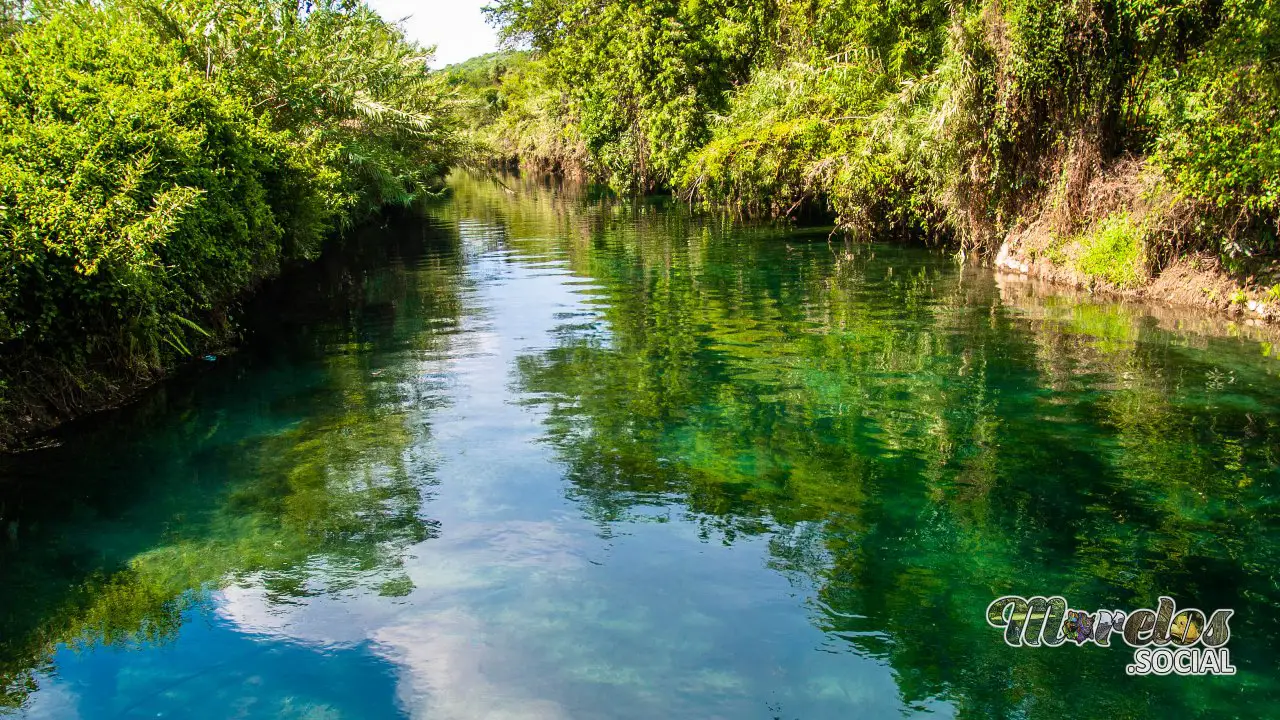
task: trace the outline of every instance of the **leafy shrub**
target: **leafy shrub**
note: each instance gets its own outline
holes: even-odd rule
[[[1223,27],[1208,42],[1194,50],[1184,67],[1166,69],[1156,83],[1156,105],[1153,115],[1160,132],[1154,148],[1154,161],[1166,172],[1181,193],[1208,207],[1215,218],[1213,237],[1223,241],[1219,249],[1228,255],[1257,252],[1276,253],[1276,221],[1280,213],[1280,73],[1275,62],[1280,55],[1280,3],[1249,1],[1225,3]]]
[[[13,263],[5,268],[0,343],[29,352],[93,356],[131,350],[124,361],[154,363],[163,343],[179,345],[187,330],[173,318],[189,317],[274,269],[279,260],[280,229],[271,211],[263,174],[276,155],[242,102],[214,91],[206,77],[184,71],[174,49],[160,42],[141,25],[84,7],[67,9],[20,32],[0,59],[0,88],[6,112],[0,119],[0,179],[3,231]]]
[[[307,6],[293,14],[269,3],[181,0],[161,5],[124,0],[99,4],[49,2],[28,16],[9,19],[0,47],[0,233],[7,262],[0,268],[0,372],[10,396],[20,391],[29,405],[63,393],[59,383],[90,394],[96,377],[105,391],[114,377],[146,374],[229,329],[224,313],[234,299],[291,260],[311,258],[326,235],[388,202],[410,204],[436,183],[463,148],[457,139],[447,94],[425,65],[428,56],[366,7],[354,3]],[[70,410],[74,400],[60,400],[58,410]]]

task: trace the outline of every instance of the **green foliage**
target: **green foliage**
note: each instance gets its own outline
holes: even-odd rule
[[[213,331],[225,333],[227,304],[291,260],[313,257],[325,235],[386,203],[411,203],[436,183],[461,150],[443,86],[425,67],[429,56],[362,4],[350,3],[289,7],[251,0],[233,2],[120,0],[96,5],[50,2],[19,18],[6,14],[9,33],[0,46],[0,235],[7,261],[0,272],[0,375],[28,377],[22,384],[37,397],[60,390],[37,387],[58,367],[82,387],[90,368],[112,373],[145,373],[195,349]]]
[[[1083,236],[1078,240],[1081,248],[1075,259],[1076,268],[1088,276],[1102,279],[1118,287],[1125,288],[1138,286],[1146,276],[1142,239],[1142,230],[1125,213],[1108,217],[1102,221],[1092,233]]]
[[[750,0],[665,0],[651,3],[589,2],[582,0],[501,0],[491,7],[492,15],[509,37],[530,42],[548,68],[565,108],[559,115],[570,120],[589,151],[597,173],[620,187],[648,190],[668,183],[688,155],[706,142],[709,114],[723,109],[730,86],[747,80],[752,61],[762,48],[761,39],[773,29],[771,5]]]
[[[571,111],[567,94],[558,89],[547,64],[533,60],[528,52],[502,52],[482,56],[444,69],[445,82],[464,100],[461,111],[473,140],[492,160],[505,165],[521,164],[528,170],[583,176],[591,174],[592,163]]]
[[[1280,212],[1280,73],[1275,62],[1280,53],[1280,3],[1248,1],[1225,4],[1222,29],[1209,42],[1195,50],[1183,68],[1165,72],[1156,85],[1157,106],[1153,116],[1161,131],[1155,147],[1154,161],[1168,173],[1182,193],[1208,206],[1226,229],[1223,249],[1231,254],[1260,250],[1274,253],[1276,220]],[[1270,226],[1271,232],[1244,234],[1237,231],[1251,227]],[[1264,238],[1264,245],[1250,247],[1249,240]]]
[[[492,105],[495,118],[537,114],[539,124],[510,123],[501,152],[523,156],[553,137],[582,138],[587,173],[623,188],[668,187],[691,198],[749,213],[785,215],[805,206],[826,206],[845,228],[875,234],[953,238],[971,249],[990,252],[1018,225],[1046,215],[1055,231],[1072,236],[1115,208],[1086,208],[1089,190],[1130,157],[1157,173],[1177,215],[1177,240],[1148,248],[1152,252],[1206,245],[1227,255],[1274,256],[1280,211],[1280,73],[1276,66],[1280,4],[1269,0],[1111,0],[1061,3],[1036,0],[961,3],[842,0],[764,2],[676,0],[638,5],[620,2],[584,4],[581,0],[504,0],[492,13],[508,36],[533,48],[520,62],[538,81],[537,98],[555,98],[557,112],[529,112],[541,104],[511,90],[506,76],[498,86],[506,102]],[[1122,202],[1137,208],[1143,200],[1135,195]]]

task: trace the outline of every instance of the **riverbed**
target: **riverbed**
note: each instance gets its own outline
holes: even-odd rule
[[[960,264],[947,252],[887,243],[849,244],[825,230],[742,224],[692,213],[671,199],[624,200],[586,189],[455,176],[451,194],[417,215],[384,220],[267,288],[242,314],[248,337],[240,352],[197,363],[128,406],[64,426],[41,449],[3,459],[0,480],[0,713],[28,717],[566,718],[1273,717],[1280,697],[1280,346],[1268,330],[1156,307],[1110,302]],[[1001,595],[1063,595],[1074,609],[1154,607],[1162,594],[1189,608],[1234,610],[1228,647],[1237,675],[1226,677],[1128,677],[1129,646],[1009,647],[985,611]]]

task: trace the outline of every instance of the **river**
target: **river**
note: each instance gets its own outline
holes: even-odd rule
[[[826,234],[696,216],[670,200],[620,201],[599,193],[455,176],[452,197],[432,204],[425,216],[386,221],[266,288],[242,313],[248,336],[241,351],[187,368],[126,407],[64,426],[43,448],[3,459],[0,478],[0,713],[33,718],[536,718],[1263,717],[1280,712],[1280,349],[1271,331],[1159,308],[1097,300],[957,263],[946,253],[885,243],[849,245]],[[1187,608],[1231,608],[1231,677],[1128,677],[1129,646],[1009,647],[985,618],[988,604],[1006,595],[1064,595],[1076,609],[1153,607],[1162,593]]]

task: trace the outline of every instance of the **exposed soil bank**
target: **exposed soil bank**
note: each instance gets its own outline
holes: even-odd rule
[[[1209,254],[1189,255],[1178,258],[1141,285],[1131,288],[1121,288],[1088,276],[1064,266],[1029,249],[1021,237],[1012,236],[1001,245],[994,262],[997,271],[1012,272],[1074,289],[1117,296],[1129,300],[1205,309],[1252,324],[1273,323],[1280,319],[1280,306],[1262,290],[1243,286],[1223,271],[1217,258]]]

